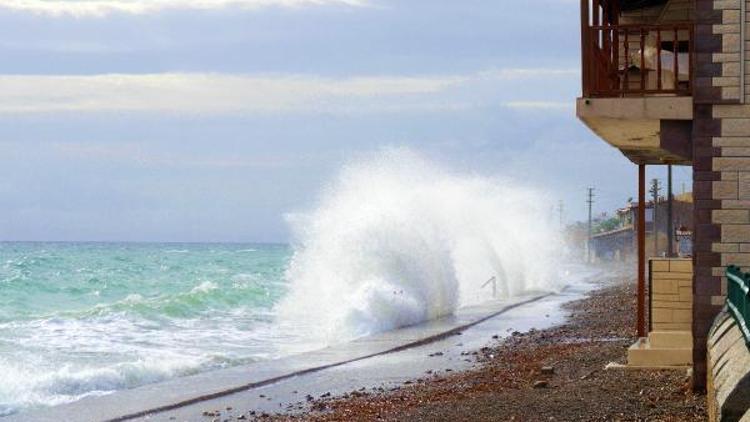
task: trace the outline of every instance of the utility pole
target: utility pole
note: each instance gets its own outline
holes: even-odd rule
[[[652,233],[654,237],[654,247],[653,256],[658,256],[658,237],[657,214],[658,198],[660,190],[659,183],[659,179],[652,179],[652,186],[650,190],[653,199],[652,218]]]
[[[559,220],[560,230],[562,231],[564,227],[564,204],[562,200],[560,200],[558,204]]]
[[[588,230],[587,253],[587,258],[586,262],[589,263],[591,262],[591,244],[593,232],[592,231],[592,208],[594,201],[593,199],[594,195],[594,188],[589,186],[588,191],[588,198],[586,202],[588,205]]]
[[[667,246],[667,257],[674,257],[674,228],[673,219],[674,221],[673,212],[673,182],[672,165],[668,164],[667,198]]]

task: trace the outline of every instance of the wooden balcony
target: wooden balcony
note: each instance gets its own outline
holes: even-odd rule
[[[667,7],[668,3],[655,1],[638,2],[625,0],[581,0],[582,94],[577,103],[577,115],[589,128],[636,164],[691,164],[692,158],[693,78],[694,26],[692,22],[678,21],[661,22],[657,20],[641,21],[633,17],[633,10],[643,4],[651,6],[660,2]]]
[[[639,25],[618,25],[608,24],[583,27],[582,39],[583,51],[583,97],[626,97],[658,95],[688,96],[692,94],[693,80],[692,63],[693,37],[693,24]]]

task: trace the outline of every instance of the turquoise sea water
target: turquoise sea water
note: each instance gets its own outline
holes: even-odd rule
[[[284,274],[292,253],[287,245],[237,244],[128,244],[106,243],[0,243],[0,373],[4,378],[0,386],[0,416],[25,408],[53,405],[183,375],[283,355],[296,340],[275,326],[274,306],[287,290]]]

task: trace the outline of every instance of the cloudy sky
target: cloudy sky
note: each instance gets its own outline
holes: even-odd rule
[[[636,167],[591,134],[574,116],[574,99],[579,93],[578,1],[570,0],[227,0],[0,0],[0,205],[0,240],[286,241],[288,234],[283,214],[310,207],[320,189],[350,157],[387,147],[407,146],[455,170],[506,176],[549,191],[551,201],[564,200],[568,221],[585,218],[585,189],[596,185],[598,211],[613,210],[634,194]],[[678,192],[690,175],[685,168],[676,171]]]

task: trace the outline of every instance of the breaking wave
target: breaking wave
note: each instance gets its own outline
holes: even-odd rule
[[[481,289],[483,282],[495,276],[498,282],[498,296],[507,298],[533,290],[554,290],[559,287],[553,271],[561,243],[559,232],[551,221],[549,203],[542,194],[510,180],[451,172],[409,150],[393,149],[345,166],[335,181],[322,193],[317,208],[311,212],[289,216],[295,238],[295,252],[287,274],[291,290],[277,308],[283,325],[299,327],[326,343],[334,343],[377,332],[415,324],[450,314],[462,306],[479,303],[491,296],[490,288]]]

